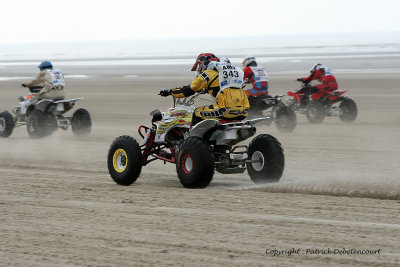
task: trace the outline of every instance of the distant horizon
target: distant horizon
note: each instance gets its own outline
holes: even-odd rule
[[[371,52],[376,53],[400,53],[400,32],[386,32],[368,33],[360,32],[358,33],[316,34],[297,34],[267,35],[240,37],[236,36],[229,37],[201,38],[168,38],[156,39],[152,38],[123,40],[102,40],[55,42],[32,42],[0,44],[0,62],[9,62],[32,61],[45,59],[50,60],[67,60],[120,59],[131,59],[192,58],[202,52],[211,52],[232,57],[241,57],[247,55],[259,55],[277,56],[299,54],[316,54],[335,55],[350,53],[367,54]]]
[[[167,41],[172,40],[170,41],[207,40],[211,40],[216,39],[220,40],[227,39],[244,39],[248,38],[252,39],[257,38],[276,38],[305,37],[303,36],[312,37],[322,36],[329,37],[342,36],[361,37],[359,36],[367,37],[371,39],[377,38],[377,36],[384,36],[394,34],[392,37],[394,42],[400,42],[400,30],[398,31],[362,31],[346,32],[324,33],[292,33],[272,34],[250,35],[240,35],[242,36],[235,35],[203,37],[141,37],[137,38],[101,39],[87,39],[61,40],[51,41],[47,40],[43,41],[0,41],[0,45],[21,44],[45,44],[68,43],[83,43],[106,42],[131,42],[135,41],[139,42],[154,41],[158,41],[163,40]]]

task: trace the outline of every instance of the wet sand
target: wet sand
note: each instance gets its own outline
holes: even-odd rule
[[[58,130],[53,136],[40,140],[30,140],[24,127],[16,128],[10,138],[0,140],[0,266],[131,266],[135,265],[280,266],[394,266],[400,264],[399,241],[400,220],[398,214],[400,206],[400,112],[399,72],[337,72],[340,88],[349,89],[348,96],[355,100],[359,109],[359,117],[354,124],[344,124],[336,117],[329,117],[320,125],[309,125],[304,115],[298,114],[298,126],[292,134],[281,134],[274,125],[259,127],[257,133],[268,133],[278,138],[285,150],[286,164],[283,176],[279,183],[263,186],[254,186],[247,174],[224,175],[216,173],[209,187],[199,190],[187,190],[180,185],[173,165],[156,161],[144,167],[137,183],[127,187],[116,185],[108,175],[106,157],[110,143],[119,135],[128,134],[141,141],[137,131],[138,125],[151,123],[149,113],[156,108],[164,109],[172,105],[172,99],[157,96],[159,89],[188,84],[193,76],[180,65],[155,74],[144,68],[140,72],[130,68],[110,67],[107,71],[97,70],[88,73],[89,78],[72,78],[68,79],[67,97],[85,97],[76,106],[88,109],[92,115],[93,127],[91,135],[84,138],[74,137],[71,131]],[[271,95],[280,94],[299,86],[294,80],[305,72],[271,72]],[[16,87],[24,80],[13,80],[0,82],[0,109],[10,109],[25,89]],[[319,254],[314,249],[329,249],[379,250],[380,254],[369,255],[353,254]],[[299,249],[299,254],[274,256],[265,251],[288,249]],[[13,70],[1,70],[4,76],[11,75]],[[86,73],[71,71],[67,68],[66,74]],[[20,72],[19,76],[25,77],[30,74]]]

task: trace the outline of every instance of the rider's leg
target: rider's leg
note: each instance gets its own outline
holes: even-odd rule
[[[64,91],[63,89],[51,89],[48,91],[43,91],[43,88],[40,92],[34,96],[34,101],[37,102],[40,100],[45,99],[56,100],[60,100],[64,99],[65,96]]]
[[[221,120],[234,121],[241,120],[245,119],[248,113],[248,109],[244,109],[240,107],[222,108],[220,107],[216,104],[208,106],[204,106],[196,108],[192,118],[192,127],[199,122],[206,119],[212,119]]]

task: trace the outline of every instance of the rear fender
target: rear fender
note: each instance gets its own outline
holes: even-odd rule
[[[61,100],[55,101],[56,106],[56,110],[60,113],[64,113],[73,108],[76,102],[83,99],[84,98],[75,98],[73,99]]]
[[[41,100],[36,103],[36,108],[44,112],[49,109],[50,106],[52,105],[59,106],[58,111],[62,112],[62,113],[67,111],[73,107],[76,101],[83,99],[84,98],[73,98],[75,99],[60,100],[54,101],[49,99],[45,99]],[[60,107],[64,107],[62,111]]]
[[[189,135],[199,137],[205,139],[210,142],[215,141],[217,145],[234,144],[239,142],[254,134],[255,132],[255,127],[252,126],[258,122],[264,120],[263,118],[258,118],[242,122],[238,122],[226,123],[222,124],[217,120],[210,119],[199,122],[195,127],[193,127]]]
[[[345,94],[348,90],[338,91],[337,90],[335,91],[330,92],[329,100],[333,101],[338,99],[341,96]]]
[[[338,92],[340,96],[344,94],[349,90],[347,89],[348,90],[337,91],[337,90],[333,92]]]
[[[194,136],[198,137],[203,138],[206,133],[208,133],[209,130],[215,128],[222,128],[222,124],[217,120],[209,119],[205,120],[204,120],[198,123],[192,128],[190,132],[190,136]]]

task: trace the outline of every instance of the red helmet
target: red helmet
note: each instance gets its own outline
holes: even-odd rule
[[[196,71],[199,73],[205,70],[207,65],[212,61],[219,61],[219,58],[214,55],[215,54],[209,53],[202,53],[198,55],[198,56],[195,63],[192,68],[191,71]]]

